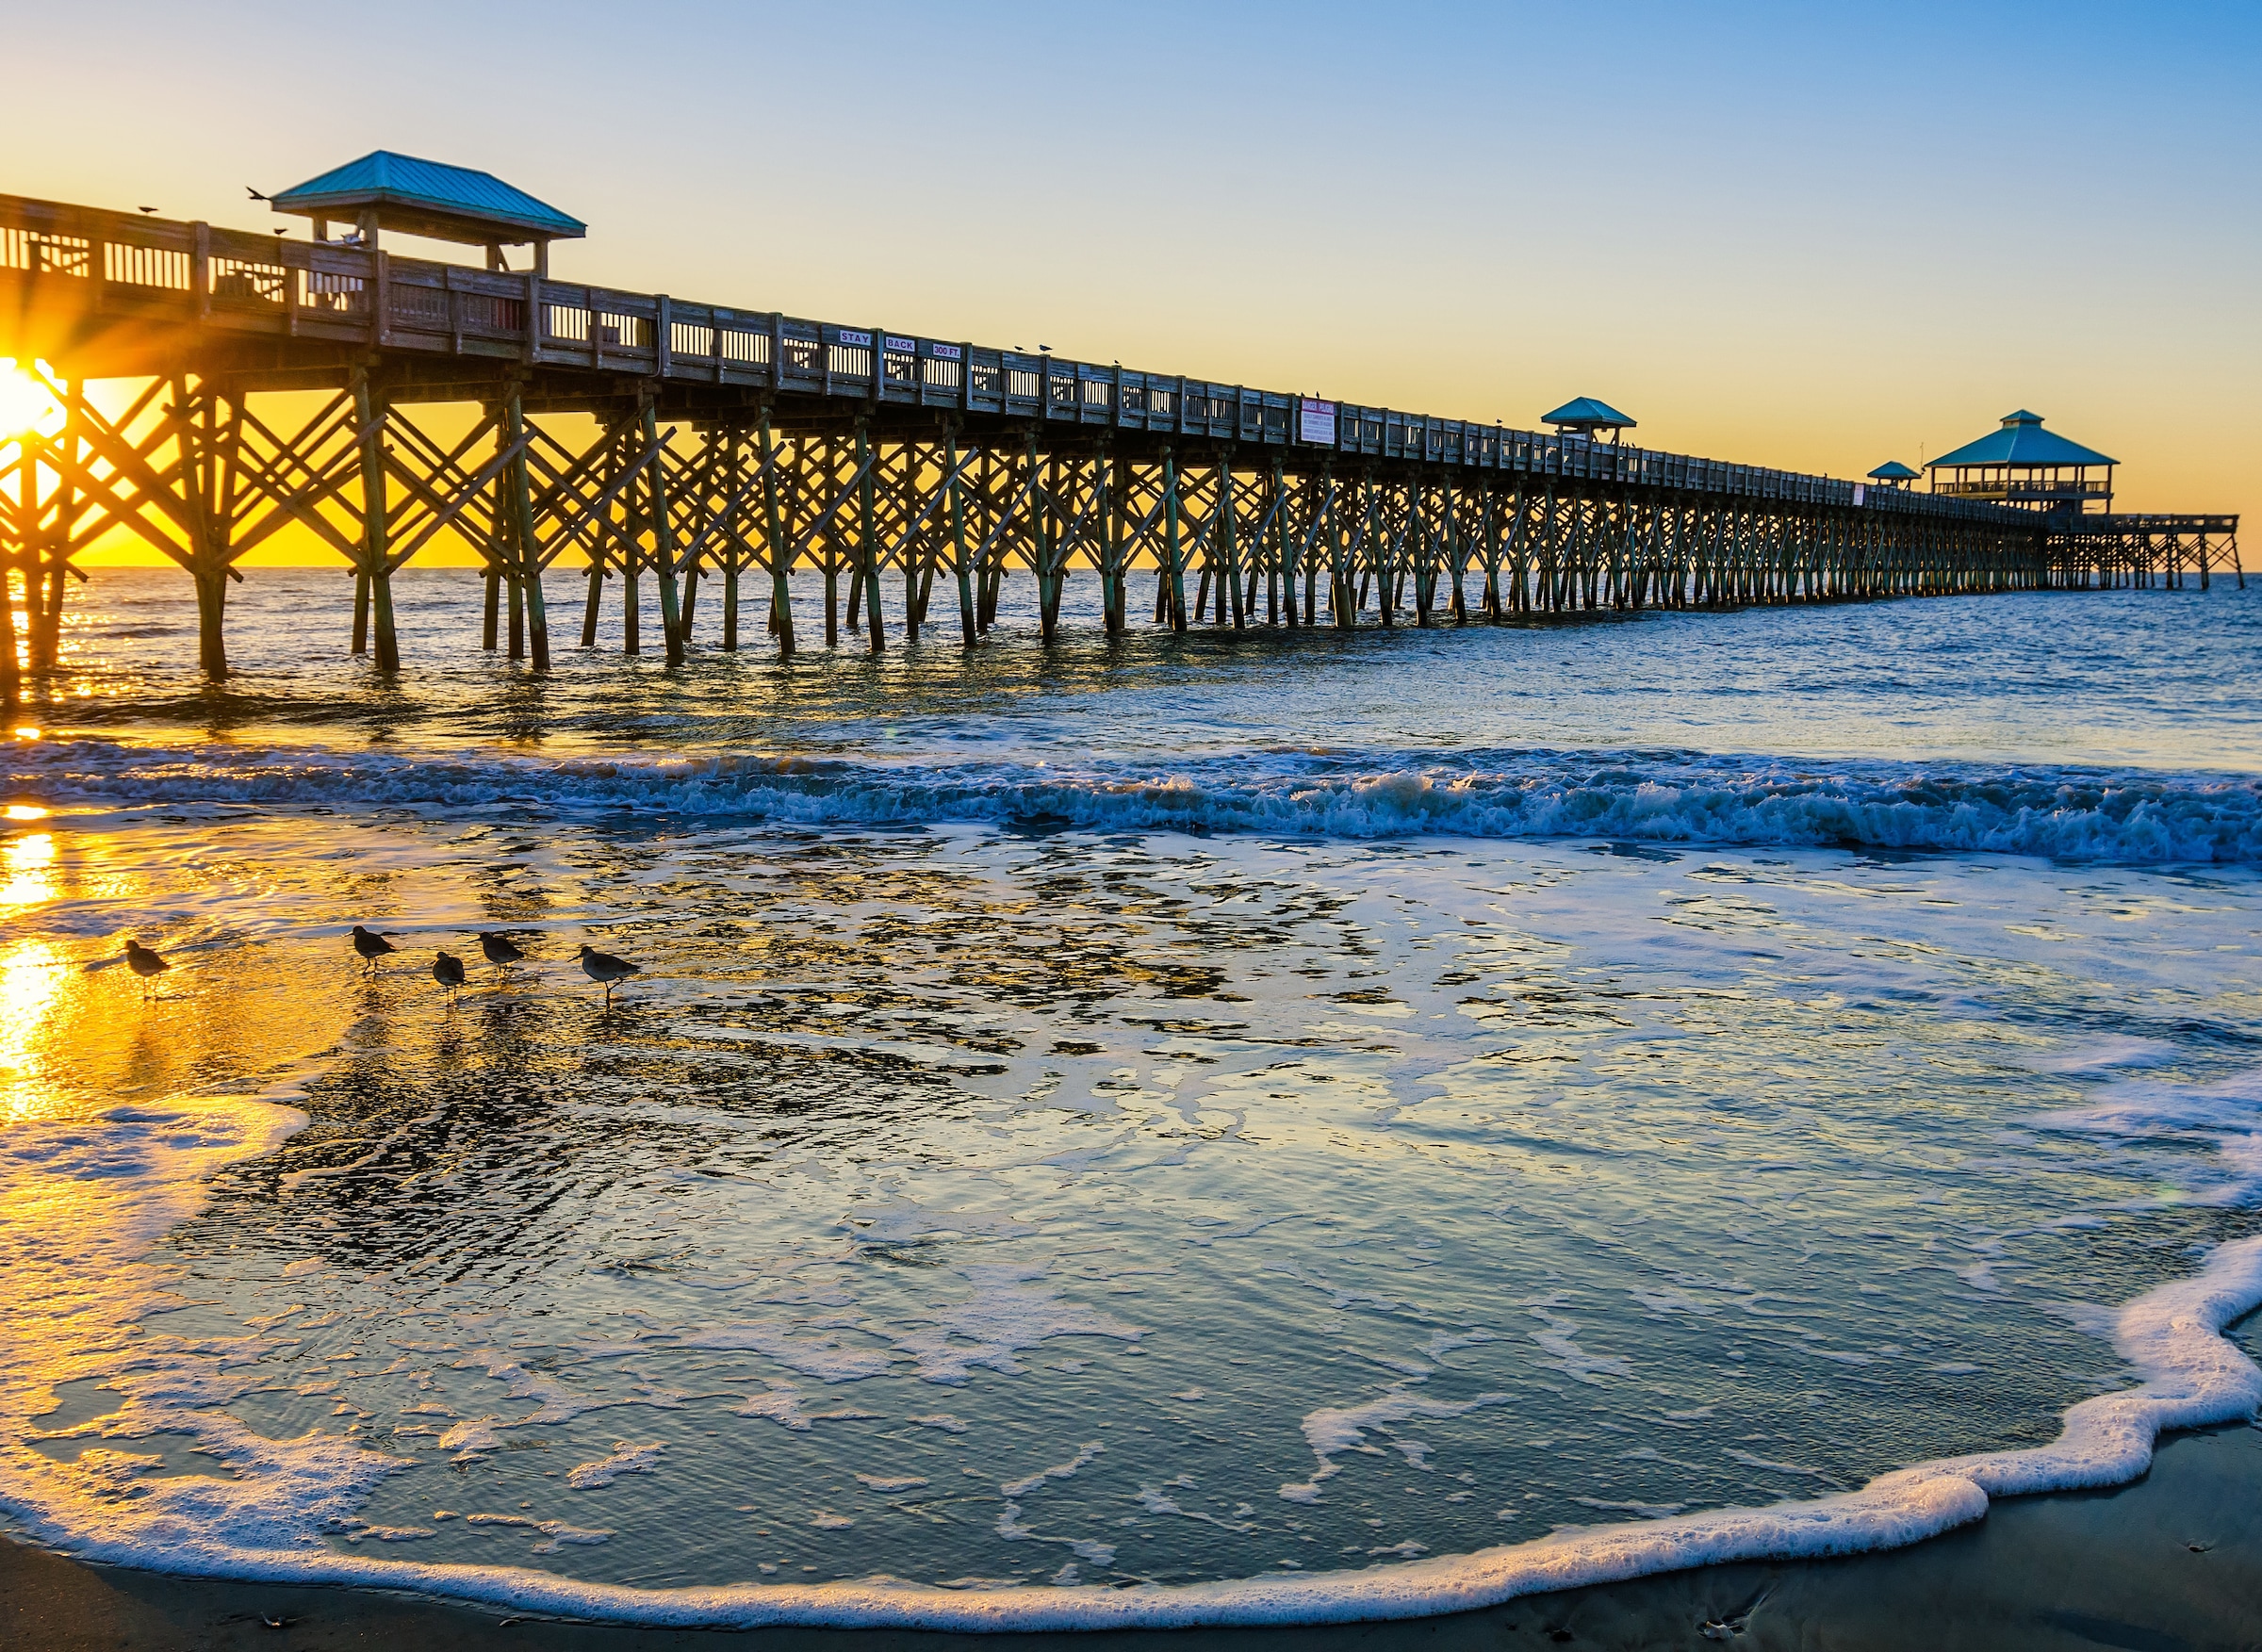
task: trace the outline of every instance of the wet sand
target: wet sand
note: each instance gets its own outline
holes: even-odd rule
[[[2015,1652],[2108,1647],[2148,1652],[2262,1647],[2262,1429],[2237,1427],[2165,1440],[2146,1480],[2118,1491],[2002,1500],[1980,1524],[1908,1549],[1848,1559],[1712,1568],[1521,1600],[1485,1611],[1408,1622],[1323,1627],[1010,1636],[1030,1652],[1391,1652],[1469,1647],[1713,1647]],[[0,1543],[0,1647],[74,1652],[99,1647],[121,1652],[414,1647],[419,1652],[511,1647],[534,1652],[635,1652],[742,1645],[780,1652],[951,1652],[992,1637],[887,1631],[657,1631],[533,1620],[385,1594],[204,1581],[82,1565],[24,1546]]]

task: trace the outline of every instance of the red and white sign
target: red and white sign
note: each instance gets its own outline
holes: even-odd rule
[[[1337,404],[1327,401],[1304,399],[1300,403],[1299,439],[1304,443],[1334,447],[1337,442],[1336,426]]]

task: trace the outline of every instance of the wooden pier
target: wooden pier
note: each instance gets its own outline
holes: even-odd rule
[[[1005,581],[1027,579],[1048,639],[1075,582],[1109,634],[1134,626],[1428,626],[1600,611],[1812,602],[2125,581],[2188,565],[2203,582],[2226,541],[2169,565],[2124,535],[2059,535],[2034,512],[1546,433],[994,349],[871,323],[829,323],[193,223],[0,195],[0,353],[39,367],[58,405],[52,425],[0,449],[0,564],[20,580],[33,670],[52,665],[75,557],[107,532],[131,532],[194,579],[204,669],[225,676],[225,596],[243,555],[287,531],[320,540],[352,570],[352,648],[399,668],[391,576],[446,536],[472,548],[487,570],[484,646],[547,668],[563,581],[579,582],[568,634],[589,647],[613,626],[629,652],[652,643],[677,662],[696,645],[735,649],[760,632],[783,654],[849,632],[873,648],[936,630],[973,646],[993,623]],[[15,622],[0,602],[0,692],[16,693]],[[822,614],[795,613],[790,575],[822,572]]]

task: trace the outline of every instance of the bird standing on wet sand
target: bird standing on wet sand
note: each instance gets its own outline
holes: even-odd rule
[[[466,983],[466,971],[462,959],[441,949],[436,954],[432,972],[434,979],[448,990],[451,1003],[457,990]]]
[[[384,937],[357,924],[353,925],[351,934],[353,949],[369,965],[373,973],[378,958],[398,950],[394,944]]]
[[[125,960],[135,974],[146,983],[171,968],[169,962],[155,951],[141,945],[134,939],[125,940]],[[144,998],[150,996],[152,989],[144,987]]]
[[[604,986],[608,1007],[614,984],[640,971],[640,966],[619,957],[598,951],[585,943],[580,948],[579,958],[585,974]]]
[[[522,950],[501,934],[482,932],[477,937],[483,955],[491,965],[500,967],[520,961],[525,956]]]

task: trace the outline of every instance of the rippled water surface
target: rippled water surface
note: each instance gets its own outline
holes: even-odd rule
[[[1014,621],[970,658],[949,639],[798,660],[698,652],[689,669],[567,649],[549,681],[480,652],[470,576],[402,578],[406,671],[387,684],[344,655],[339,577],[258,570],[232,599],[237,679],[216,691],[190,676],[185,581],[104,573],[80,596],[68,667],[9,750],[0,1188],[13,1264],[0,1493],[24,1529],[67,1545],[126,1529],[142,1562],[265,1568],[290,1551],[519,1569],[644,1589],[896,1578],[951,1587],[1175,1584],[1346,1568],[1381,1582],[1406,1563],[1591,1528],[1828,1495],[1927,1458],[2053,1440],[2066,1405],[2133,1381],[2111,1338],[2116,1310],[2250,1232],[2262,1177],[2262,728],[2253,685],[2262,592],[2056,595],[1422,632],[1030,640]],[[572,962],[584,940],[643,964],[610,1005]],[[153,998],[108,958],[129,932],[175,959]],[[470,957],[474,981],[451,1000],[428,974],[436,947]],[[475,931],[508,931],[530,956],[508,972],[478,962]],[[363,921],[402,947],[367,972],[343,938]],[[258,1096],[290,1097],[307,1124],[278,1137]]]

